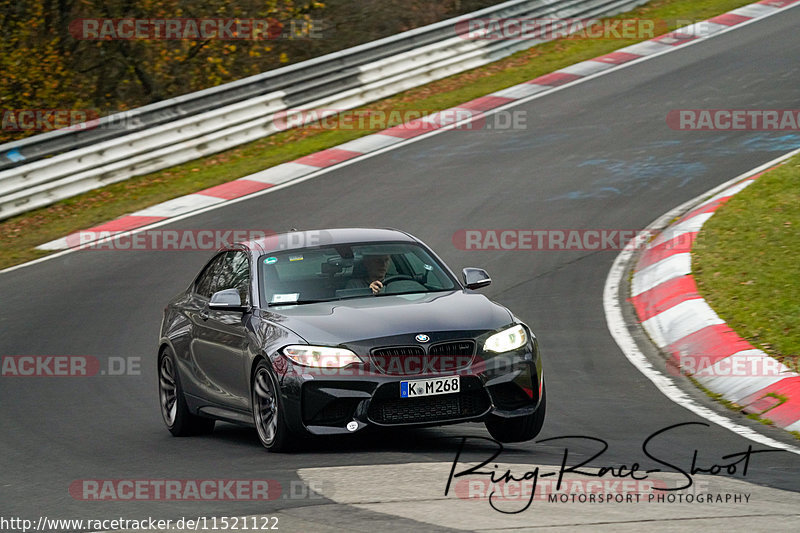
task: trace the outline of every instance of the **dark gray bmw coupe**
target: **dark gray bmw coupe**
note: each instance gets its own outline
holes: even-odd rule
[[[163,315],[158,352],[159,394],[162,416],[169,430],[177,436],[211,432],[217,419],[256,427],[261,443],[271,451],[291,451],[298,436],[356,433],[368,426],[429,426],[482,420],[493,437],[502,442],[527,441],[538,435],[545,417],[546,395],[537,340],[529,328],[504,307],[474,291],[491,283],[486,271],[465,267],[461,281],[426,245],[407,233],[386,229],[335,229],[289,233],[234,245],[214,255],[183,293],[170,300]]]

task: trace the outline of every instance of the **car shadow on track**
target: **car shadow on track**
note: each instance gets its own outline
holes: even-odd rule
[[[353,435],[323,436],[315,436],[298,440],[296,449],[292,453],[336,454],[358,452],[367,452],[380,453],[384,452],[445,453],[451,456],[457,447],[461,437],[470,437],[467,448],[472,451],[491,451],[496,447],[488,438],[489,436],[482,424],[464,424],[457,426],[430,428],[369,428]],[[257,449],[262,448],[254,429],[218,422],[214,431],[208,438],[218,440],[223,444],[251,447]]]

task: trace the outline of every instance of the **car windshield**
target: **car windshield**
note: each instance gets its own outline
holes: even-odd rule
[[[423,247],[412,243],[366,243],[362,244],[345,244],[270,253],[259,258],[259,282],[262,301],[271,306],[299,304],[352,298],[451,290],[457,287],[456,282]],[[375,280],[381,281],[385,287],[375,296],[369,286]]]

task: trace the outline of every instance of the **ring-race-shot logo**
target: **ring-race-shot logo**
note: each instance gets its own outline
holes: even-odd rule
[[[750,502],[750,493],[722,493],[711,490],[708,482],[699,480],[689,489],[676,489],[677,483],[658,479],[637,480],[633,479],[543,479],[499,480],[495,482],[484,479],[459,479],[454,486],[454,492],[457,497],[464,500],[491,501],[494,508],[500,512],[513,513],[520,508],[520,504],[527,504],[535,502],[554,504],[660,504],[683,503],[692,504],[719,503],[738,504]]]

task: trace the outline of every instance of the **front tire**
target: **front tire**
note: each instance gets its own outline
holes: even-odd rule
[[[545,419],[546,409],[546,390],[543,380],[542,385],[542,394],[539,406],[534,413],[520,417],[508,418],[504,418],[490,415],[487,419],[485,423],[486,428],[494,439],[502,443],[524,442],[535,438],[541,430]]]
[[[260,441],[265,448],[272,452],[283,452],[290,451],[295,443],[296,437],[285,422],[285,412],[280,397],[280,390],[276,377],[265,361],[260,360],[253,374],[251,390],[254,422]]]
[[[159,400],[162,417],[168,429],[175,436],[180,437],[212,433],[215,424],[214,420],[194,415],[190,413],[181,387],[175,359],[170,350],[166,349],[161,352],[158,363],[159,385]]]

